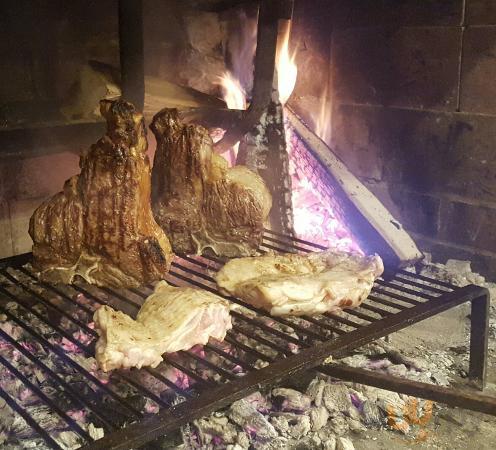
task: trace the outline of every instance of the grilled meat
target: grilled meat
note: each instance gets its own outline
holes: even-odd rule
[[[102,100],[100,104],[101,114],[107,121],[107,133],[80,158],[81,173],[72,177],[66,182],[63,190],[37,208],[31,218],[29,231],[33,241],[34,266],[40,271],[43,279],[58,282],[70,283],[77,274],[91,283],[109,286],[135,286],[160,279],[168,271],[172,257],[172,251],[167,236],[154,220],[150,202],[151,180],[149,161],[145,153],[147,149],[146,132],[142,115],[136,112],[134,106],[127,102]]]
[[[281,316],[318,314],[343,308],[357,307],[369,294],[375,279],[383,273],[383,264],[381,258],[377,255],[366,257],[356,254],[328,250],[304,255],[290,254],[270,255],[235,259],[228,262],[216,275],[216,281],[220,288],[238,297],[255,306],[266,309],[272,316]]]
[[[174,252],[181,254],[201,254],[205,251],[212,251],[216,254],[231,257],[253,255],[260,244],[263,233],[263,226],[268,216],[272,202],[270,194],[261,177],[243,166],[228,168],[225,159],[212,152],[212,141],[206,129],[200,126],[183,124],[179,121],[176,110],[164,109],[155,115],[151,127],[157,139],[157,144],[152,175],[152,206],[156,220],[169,236]]]
[[[222,341],[231,326],[228,302],[212,293],[202,290],[184,287],[172,287],[163,281],[158,283],[153,294],[146,299],[135,320],[123,313],[106,306],[99,308],[94,315],[95,327],[100,336],[96,346],[96,358],[99,365],[104,371],[122,368],[149,366],[156,367],[162,360],[161,354],[186,350],[198,344],[206,344],[210,336]]]

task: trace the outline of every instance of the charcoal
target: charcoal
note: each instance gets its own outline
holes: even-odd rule
[[[244,398],[248,402],[254,406],[256,410],[264,414],[268,413],[272,408],[271,403],[267,397],[263,395],[258,391]]]
[[[95,440],[96,440],[100,439],[104,437],[104,429],[102,428],[98,428],[93,425],[93,423],[90,423],[88,427],[88,432],[91,437]]]
[[[306,394],[315,404],[319,408],[322,404],[322,399],[324,388],[326,384],[325,381],[316,378],[312,380],[307,389]]]
[[[14,421],[14,417],[15,413],[12,410],[3,399],[0,398],[0,445],[4,443],[11,427]]]
[[[355,450],[355,448],[352,442],[352,441],[347,438],[343,437],[339,437],[337,440],[336,446],[336,450]]]
[[[329,418],[329,414],[327,410],[324,406],[318,406],[311,409],[310,412],[310,418],[313,431],[319,431],[322,427],[326,425]]]
[[[219,417],[212,415],[209,417],[200,419],[194,422],[197,429],[202,444],[221,442],[223,445],[236,443],[237,437],[237,430],[234,424],[230,423],[227,417],[223,416]]]
[[[77,434],[71,431],[64,431],[60,433],[59,434],[56,440],[64,447],[62,448],[71,449],[75,449],[80,447],[81,445],[80,439]]]
[[[310,407],[311,403],[311,399],[307,396],[293,389],[279,388],[272,390],[272,400],[275,407],[281,411],[302,413],[307,411]]]
[[[58,429],[62,429],[66,427],[66,424],[46,406],[42,405],[38,406],[26,406],[25,409],[31,416],[45,431],[50,432],[54,431]],[[11,428],[11,433],[16,436],[16,438],[22,439],[31,438],[35,433],[31,427],[25,421],[21,416],[16,415]]]
[[[331,414],[331,416],[337,413],[342,412],[347,412],[352,405],[351,399],[349,394],[348,389],[345,385],[336,383],[337,384],[327,384],[324,389],[323,394],[323,400],[324,404]]]
[[[278,433],[275,429],[263,415],[257,411],[255,407],[250,403],[242,399],[232,404],[229,410],[228,417],[241,427],[251,437],[261,441],[268,441],[277,437]]]
[[[363,405],[362,412],[363,417],[362,418],[363,423],[367,426],[371,428],[380,428],[384,422],[382,413],[378,406],[374,403],[370,401],[366,401]]]
[[[309,416],[305,415],[299,415],[293,414],[293,417],[288,421],[290,426],[289,431],[289,435],[294,439],[301,439],[309,433],[311,429],[311,422]]]

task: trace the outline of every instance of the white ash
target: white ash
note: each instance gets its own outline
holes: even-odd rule
[[[226,448],[233,449],[263,448],[346,450],[354,450],[353,435],[364,434],[370,429],[381,429],[400,433],[414,440],[420,427],[408,417],[413,409],[420,419],[431,414],[432,402],[368,386],[334,380],[324,376],[316,376],[303,391],[284,387],[273,389],[265,395],[259,392],[251,397],[251,404],[258,413],[257,420],[263,423],[262,436],[273,435],[273,429],[279,436],[268,442],[258,440],[255,432],[245,433],[248,440]],[[356,353],[337,361],[338,363],[381,372],[392,376],[445,386],[449,385],[460,372],[457,362],[458,356],[450,349],[439,349],[425,348],[419,344],[410,352],[416,356],[404,355],[383,338],[363,347]],[[487,282],[483,277],[471,271],[469,262],[450,260],[446,265],[426,261],[420,270],[421,274],[459,286],[473,283],[486,287],[496,294],[496,284]],[[239,431],[250,428],[254,421],[238,416],[232,421],[232,407],[215,414],[222,414]],[[496,334],[495,322],[496,310],[491,306],[490,345],[494,345]],[[272,356],[271,350],[263,346],[258,346],[259,351]],[[268,363],[258,360],[255,364],[262,368]],[[247,403],[235,403],[235,411]],[[197,421],[192,428],[202,427],[201,423]],[[434,411],[440,409],[434,404]]]

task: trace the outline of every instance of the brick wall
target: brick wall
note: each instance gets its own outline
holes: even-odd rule
[[[363,180],[404,224],[422,249],[430,251],[440,260],[452,257],[473,260],[474,268],[496,279],[496,103],[496,0],[339,0],[334,2],[331,54],[332,132],[331,145],[354,173]]]

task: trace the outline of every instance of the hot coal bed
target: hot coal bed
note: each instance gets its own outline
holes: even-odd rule
[[[0,180],[8,215],[7,232],[0,267],[0,442],[7,448],[210,448],[249,449],[296,448],[353,449],[356,436],[366,436],[355,443],[359,449],[373,432],[386,428],[412,442],[429,440],[431,417],[444,413],[443,404],[496,415],[495,398],[451,384],[469,379],[480,390],[486,385],[488,352],[494,351],[494,329],[490,324],[489,282],[471,271],[470,263],[451,259],[444,265],[427,260],[412,267],[418,252],[401,226],[364,186],[368,186],[383,200],[373,164],[360,158],[363,125],[358,118],[368,106],[354,101],[348,82],[364,80],[344,76],[350,65],[343,61],[344,50],[358,43],[345,37],[348,30],[395,20],[410,9],[416,18],[407,28],[433,19],[440,28],[465,27],[469,20],[476,20],[484,2],[456,2],[420,6],[401,1],[397,15],[388,13],[388,2],[379,2],[375,15],[361,2],[294,2],[191,2],[185,15],[167,32],[160,17],[182,16],[184,6],[174,2],[119,1],[80,11],[79,28],[97,17],[101,42],[85,42],[85,55],[72,58],[70,67],[84,66],[68,105],[50,102],[63,88],[54,89],[35,52],[31,98],[50,100],[40,106],[44,120],[25,116],[27,102],[7,101],[2,111],[1,150],[6,156],[3,174],[40,157],[35,146],[62,148],[85,146],[101,135],[101,123],[92,114],[100,97],[121,95],[144,110],[146,120],[162,106],[178,106],[182,115],[221,133],[218,150],[232,164],[240,161],[267,175],[278,213],[272,218],[259,251],[306,253],[332,247],[383,256],[387,269],[361,307],[315,316],[277,318],[238,299],[221,294],[212,276],[227,260],[212,256],[176,257],[165,280],[173,286],[192,286],[222,295],[232,304],[233,328],[223,340],[165,356],[158,368],[99,371],[94,356],[97,335],[92,319],[95,310],[105,304],[134,316],[154,286],[117,290],[92,286],[80,279],[69,286],[39,281],[26,248],[22,218],[13,193],[23,192],[12,176]],[[470,305],[469,333],[456,352],[444,345],[439,348],[418,347],[415,357],[386,338],[416,323],[462,305]],[[406,200],[413,197],[407,178],[401,178],[401,192],[408,192],[404,202],[392,206],[420,241],[457,249],[452,258],[467,255],[444,235],[432,239],[424,215],[416,223]],[[22,12],[13,4],[4,20],[13,27],[17,20],[33,21],[42,12],[42,28],[61,20],[63,37],[78,7],[47,6]],[[491,254],[464,247],[489,278]],[[331,17],[337,39],[322,45],[322,23]],[[388,143],[371,115],[369,143],[373,148],[375,132],[386,149]],[[76,172],[74,157],[60,159],[65,178]],[[173,68],[169,65],[176,45],[182,37],[187,41]],[[421,208],[423,215],[439,194],[434,188]],[[219,56],[223,28],[233,36]],[[28,218],[46,191],[35,192]],[[305,47],[295,56],[279,43]],[[344,166],[325,142],[335,144],[337,153],[353,170]],[[23,80],[9,80],[19,95]],[[165,52],[166,69],[160,66],[158,53]],[[441,203],[465,202],[441,195]],[[217,100],[219,77],[225,103]],[[46,182],[52,195],[62,185]],[[459,314],[453,330],[466,326]],[[58,159],[53,148],[45,166]],[[174,83],[164,84],[160,78],[165,73]],[[353,69],[360,73],[360,51]],[[351,108],[349,123],[342,115]],[[57,81],[70,85],[59,73]]]

